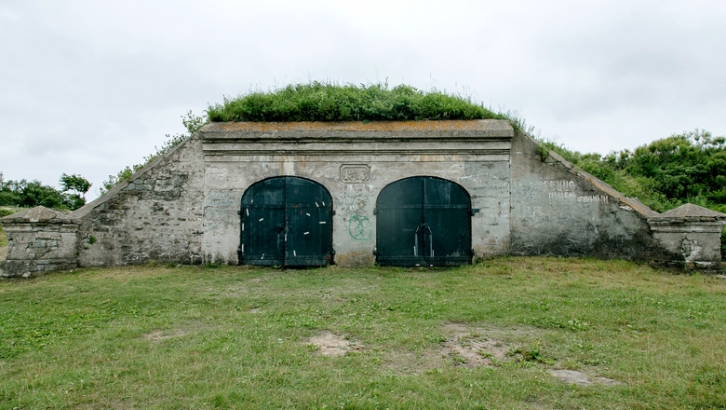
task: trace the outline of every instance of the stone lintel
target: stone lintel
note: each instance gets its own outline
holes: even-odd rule
[[[357,122],[231,122],[206,124],[200,131],[201,139],[206,140],[317,140],[349,140],[358,141],[362,139],[375,140],[415,139],[424,140],[448,140],[480,138],[494,138],[511,139],[514,135],[514,130],[507,120],[452,120],[434,121],[427,120],[423,121],[391,121]]]

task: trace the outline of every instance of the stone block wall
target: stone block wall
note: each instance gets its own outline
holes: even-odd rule
[[[3,227],[7,234],[8,240],[8,252],[6,261],[0,267],[0,277],[31,277],[57,270],[71,269],[78,266],[77,252],[79,221],[69,217],[68,215],[41,207],[18,214],[3,218]]]
[[[191,139],[181,144],[162,157],[157,159],[138,172],[128,181],[118,185],[105,195],[75,212],[74,216],[81,221],[79,236],[79,266],[112,266],[144,263],[150,260],[188,264],[202,264],[203,188],[204,168],[199,139]]]

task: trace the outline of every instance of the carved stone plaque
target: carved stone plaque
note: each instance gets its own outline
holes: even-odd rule
[[[368,180],[370,176],[370,167],[365,164],[343,164],[340,169],[340,177],[343,182],[363,182]]]

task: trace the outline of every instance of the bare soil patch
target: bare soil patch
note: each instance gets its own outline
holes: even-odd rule
[[[583,372],[572,370],[568,370],[550,369],[548,373],[559,380],[564,383],[586,386],[596,383],[610,386],[622,384],[621,382],[611,379],[603,377],[595,377],[591,378],[590,376]]]
[[[342,336],[327,331],[307,339],[306,344],[313,346],[317,348],[317,353],[323,356],[342,356],[351,351],[360,350],[364,347],[356,342],[345,338]]]
[[[534,339],[539,331],[535,329],[516,328],[507,329],[480,327],[468,327],[461,324],[450,324],[445,327],[445,332],[448,336],[442,348],[443,355],[452,357],[456,364],[468,367],[487,366],[495,366],[501,363],[515,359],[508,354],[516,347],[515,342],[520,339]]]
[[[490,366],[496,366],[504,362],[518,360],[514,352],[517,347],[537,338],[540,332],[536,329],[526,328],[515,328],[509,329],[478,327],[469,327],[459,324],[451,324],[445,327],[445,331],[449,335],[442,348],[443,354],[453,359],[455,364],[467,367]],[[595,384],[611,386],[623,384],[619,381],[603,377],[593,377],[583,372],[573,370],[551,369],[547,373],[565,383],[585,386]]]

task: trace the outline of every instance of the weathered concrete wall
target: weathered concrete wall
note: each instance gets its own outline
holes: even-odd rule
[[[270,177],[295,176],[314,180],[328,189],[333,199],[333,234],[334,262],[341,266],[372,266],[376,241],[376,200],[385,186],[402,179],[417,176],[439,177],[460,185],[469,193],[475,214],[471,217],[472,247],[476,257],[510,254],[580,256],[717,264],[720,259],[720,234],[726,215],[689,205],[661,215],[571,165],[555,153],[548,153],[529,137],[515,132],[506,121],[424,121],[389,123],[227,123],[206,125],[198,134],[156,160],[94,202],[67,216],[41,207],[2,221],[10,240],[8,260],[0,269],[0,276],[30,275],[78,266],[111,266],[143,263],[151,260],[193,264],[207,262],[238,264],[241,198],[251,185]]]
[[[203,247],[206,260],[221,263],[238,263],[237,249],[240,243],[240,219],[238,213],[242,196],[249,186],[264,179],[281,175],[302,177],[318,182],[329,190],[334,200],[333,235],[335,263],[341,266],[358,266],[373,265],[375,258],[373,252],[376,245],[376,199],[384,186],[401,179],[414,176],[435,176],[461,185],[471,194],[472,207],[482,210],[472,217],[472,245],[477,255],[499,255],[509,253],[509,152],[512,127],[504,121],[467,122],[432,122],[368,124],[360,128],[348,124],[214,124],[206,126],[201,132],[205,155],[205,219]]]
[[[3,218],[3,226],[8,238],[8,252],[6,260],[0,267],[0,277],[28,277],[41,275],[55,270],[70,269],[77,267],[77,251],[79,222],[59,212],[42,207],[38,207],[22,213]]]
[[[627,198],[604,183],[571,165],[555,153],[545,153],[534,140],[520,133],[512,141],[512,242],[511,253],[517,255],[589,256],[598,258],[649,259],[672,259],[671,255],[653,237],[646,218],[655,213],[636,200]]]
[[[73,215],[82,221],[80,232],[79,261],[80,266],[108,266],[144,263],[150,260],[192,264],[202,263],[201,245],[204,193],[204,168],[200,140],[192,139],[181,144],[164,156],[154,161],[138,172],[128,181],[115,187],[106,195],[78,210]]]

